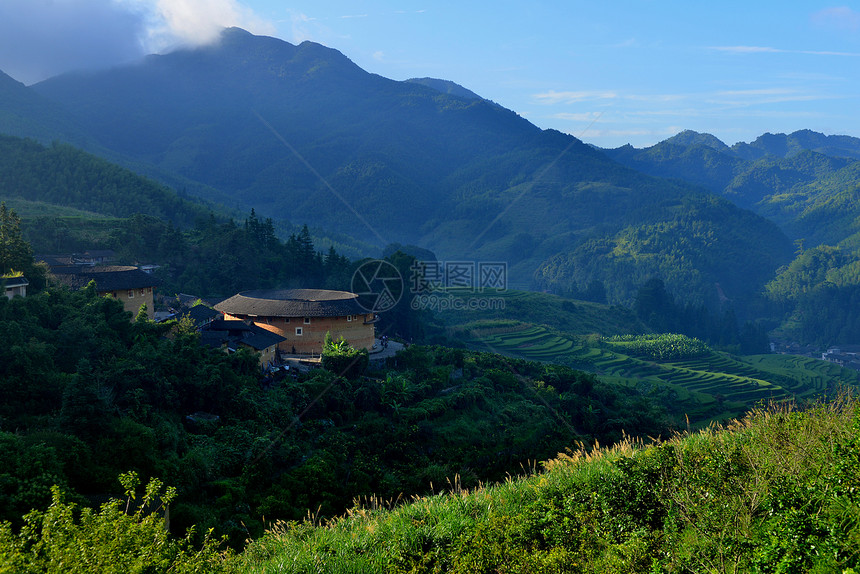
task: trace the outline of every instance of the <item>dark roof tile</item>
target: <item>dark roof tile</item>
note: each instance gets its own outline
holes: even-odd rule
[[[273,317],[323,317],[342,316],[369,313],[359,303],[356,295],[350,292],[313,289],[284,289],[280,290],[256,290],[242,292],[215,305],[216,310],[233,315]]]
[[[95,280],[98,292],[118,291],[158,286],[162,283],[159,279],[132,266],[98,266],[73,269],[56,269],[52,271],[57,280],[74,289],[84,288],[91,280]]]

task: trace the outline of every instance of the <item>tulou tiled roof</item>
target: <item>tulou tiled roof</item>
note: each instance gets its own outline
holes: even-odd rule
[[[253,324],[247,324],[242,321],[228,320],[215,320],[203,327],[201,334],[201,342],[212,347],[218,347],[225,343],[232,348],[241,345],[249,346],[256,350],[261,351],[287,340],[283,337]]]
[[[133,266],[96,266],[70,269],[51,269],[58,281],[74,289],[84,288],[91,280],[95,280],[98,292],[117,291],[157,286],[161,283],[159,279]]]
[[[215,305],[216,310],[233,315],[272,317],[333,317],[368,313],[366,309],[359,304],[356,294],[343,291],[312,289],[283,289],[279,290],[255,290],[242,292]]]

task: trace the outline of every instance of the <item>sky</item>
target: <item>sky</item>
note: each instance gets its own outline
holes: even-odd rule
[[[66,71],[102,68],[136,60],[148,53],[164,53],[179,46],[211,43],[224,26],[235,26],[290,42],[315,41],[340,51],[365,70],[396,80],[427,76],[451,80],[514,111],[543,129],[556,129],[602,147],[650,146],[685,129],[713,134],[730,145],[739,141],[751,141],[763,133],[788,133],[801,129],[860,137],[860,2],[729,1],[705,3],[673,0],[537,1],[452,2],[448,1],[242,0],[0,0],[0,69],[26,85]]]

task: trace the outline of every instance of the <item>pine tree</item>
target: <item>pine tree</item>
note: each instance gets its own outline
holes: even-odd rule
[[[313,242],[307,225],[305,223],[298,237],[299,249],[299,258],[300,264],[308,267],[313,264],[315,255],[316,254]]]
[[[20,219],[13,209],[7,209],[4,201],[0,206],[0,275],[13,271],[25,272],[33,267],[33,258],[31,246],[23,239],[21,232]]]

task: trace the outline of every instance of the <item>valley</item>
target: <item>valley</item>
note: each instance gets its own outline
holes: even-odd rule
[[[544,128],[456,83],[427,77],[399,81],[366,72],[341,52],[309,40],[295,44],[232,27],[210,44],[184,47],[108,69],[66,73],[26,86],[0,72],[0,281],[27,279],[27,297],[0,297],[0,549],[0,571],[37,570],[44,561],[78,560],[67,549],[81,543],[107,564],[120,555],[98,533],[112,532],[127,545],[193,571],[306,571],[332,563],[332,571],[501,571],[509,563],[524,571],[699,571],[726,558],[763,572],[772,564],[857,565],[856,420],[856,346],[860,339],[860,138],[802,130],[729,145],[706,133],[683,131],[650,147],[603,149],[559,131]],[[86,252],[153,273],[155,311],[168,315],[190,300],[210,314],[222,300],[248,290],[305,289],[359,291],[362,265],[384,263],[392,274],[365,281],[372,297],[399,281],[382,309],[367,309],[366,328],[404,348],[377,358],[341,340],[299,370],[261,371],[260,355],[249,348],[208,348],[191,318],[149,321],[149,309],[129,314],[114,296],[99,296],[95,282],[75,290],[63,287],[44,261],[77,260]],[[796,510],[805,492],[816,509],[814,519]],[[725,530],[736,519],[752,546]],[[827,351],[844,366],[816,358]],[[309,317],[294,332],[307,337]]]

